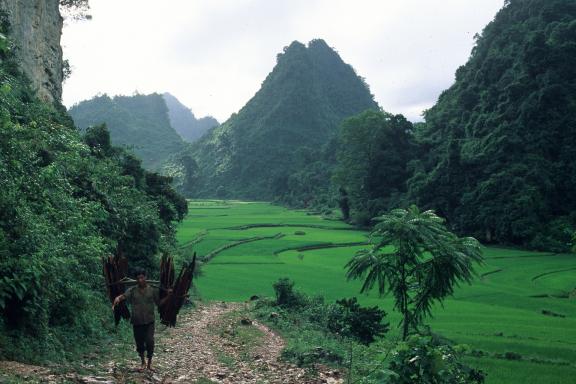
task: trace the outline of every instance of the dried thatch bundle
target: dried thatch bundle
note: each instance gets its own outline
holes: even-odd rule
[[[163,305],[159,308],[161,320],[162,323],[168,326],[174,327],[176,323],[177,314],[188,296],[188,292],[191,286],[196,262],[196,253],[194,253],[192,261],[184,264],[173,286],[168,283],[174,280],[174,269],[171,257],[165,257],[161,262],[161,282],[162,288],[166,289],[171,288],[173,291],[171,296],[167,298]]]
[[[119,295],[125,293],[125,285],[121,281],[126,278],[128,267],[127,259],[121,255],[112,255],[102,259],[103,263],[103,271],[106,282],[107,289],[107,293],[111,303],[113,303],[115,298]],[[114,315],[115,323],[117,326],[121,318],[128,319],[130,318],[130,313],[124,301],[114,308]]]
[[[174,271],[173,258],[165,254],[161,257],[160,266],[160,299],[162,300],[167,294],[167,290],[172,288],[174,284]]]

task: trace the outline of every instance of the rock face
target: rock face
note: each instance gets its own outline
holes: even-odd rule
[[[60,43],[63,21],[59,11],[59,0],[0,0],[0,11],[5,14],[10,25],[9,36],[15,43],[17,47],[15,54],[22,70],[32,82],[32,86],[37,92],[38,97],[48,102],[60,101],[62,93],[63,69],[62,51]]]

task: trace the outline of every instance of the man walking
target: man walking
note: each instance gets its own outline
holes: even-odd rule
[[[159,299],[159,288],[149,286],[146,280],[146,273],[143,269],[136,273],[137,285],[129,289],[123,294],[116,297],[112,306],[112,309],[121,302],[125,300],[130,304],[132,310],[131,319],[136,347],[138,353],[141,359],[141,370],[147,369],[152,370],[151,366],[154,349],[154,322],[155,316],[154,312],[155,306],[161,306],[171,294],[173,290],[168,290],[168,294],[161,302]],[[147,363],[146,365],[144,354],[146,351]]]

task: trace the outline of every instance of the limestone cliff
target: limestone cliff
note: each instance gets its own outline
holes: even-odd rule
[[[10,26],[9,34],[11,39],[17,44],[16,56],[23,72],[27,75],[40,98],[49,102],[61,100],[62,91],[63,71],[62,51],[60,43],[63,21],[59,11],[59,0],[0,0],[0,9],[6,16]]]

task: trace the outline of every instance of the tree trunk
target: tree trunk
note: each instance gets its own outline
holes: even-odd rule
[[[403,321],[402,340],[406,340],[408,334],[409,328],[409,322],[408,299],[407,286],[405,266],[403,263],[401,268],[402,286],[402,305],[401,309],[403,317]]]

